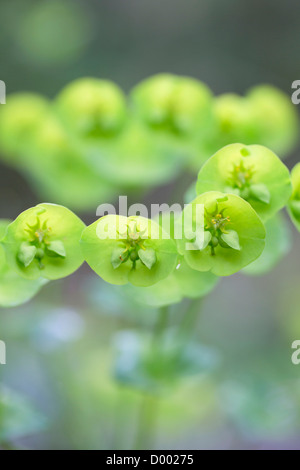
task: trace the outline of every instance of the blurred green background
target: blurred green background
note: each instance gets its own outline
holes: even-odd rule
[[[127,91],[144,78],[156,73],[167,72],[191,76],[206,82],[216,94],[231,92],[244,93],[249,87],[262,83],[271,83],[291,95],[291,83],[298,78],[298,56],[300,3],[295,0],[282,1],[192,0],[101,0],[51,0],[47,1],[11,0],[0,3],[0,23],[1,79],[6,82],[8,92],[32,91],[52,98],[70,81],[83,76],[111,79]],[[7,365],[0,367],[3,400],[10,411],[2,429],[2,440],[33,449],[126,449],[134,447],[139,429],[139,410],[144,399],[141,393],[114,381],[113,360],[120,353],[130,364],[131,356],[118,350],[137,342],[133,332],[138,326],[146,335],[155,322],[157,310],[137,306],[133,300],[125,303],[118,289],[101,282],[85,265],[70,278],[47,285],[32,302],[18,308],[0,310],[0,338],[7,343]],[[218,360],[210,360],[200,373],[193,373],[172,386],[164,386],[159,400],[152,446],[158,449],[247,449],[300,448],[300,368],[291,364],[291,343],[300,337],[299,287],[300,237],[292,228],[294,243],[290,254],[269,274],[258,279],[239,274],[223,280],[214,292],[204,300],[194,335],[199,343],[208,348]],[[14,218],[22,211],[41,201],[19,173],[0,163],[0,218]],[[167,202],[179,181],[147,194],[147,202]],[[171,308],[170,324],[182,318],[183,305]],[[86,212],[79,214],[87,224],[95,220],[95,213]],[[299,159],[298,148],[286,163],[291,168]]]

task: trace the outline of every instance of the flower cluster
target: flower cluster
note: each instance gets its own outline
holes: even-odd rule
[[[185,170],[195,173],[208,158],[224,146],[237,142],[243,142],[248,145],[258,144],[266,146],[284,158],[294,147],[298,137],[298,120],[296,111],[288,96],[272,86],[258,86],[249,91],[244,98],[230,93],[215,97],[207,85],[196,79],[168,74],[161,74],[149,78],[136,85],[126,96],[118,86],[110,81],[91,78],[83,78],[74,81],[61,90],[52,102],[41,96],[31,93],[18,93],[7,97],[7,104],[0,109],[0,153],[5,162],[23,172],[42,199],[65,205],[75,210],[93,209],[101,200],[111,201],[114,195],[123,191],[127,193],[163,184],[173,180]],[[247,165],[240,172],[238,161],[236,167],[231,169],[232,174],[228,176],[228,183],[245,190],[243,196],[248,192],[247,173],[252,178],[251,168]],[[252,193],[267,200],[268,195],[263,186],[251,186]]]
[[[0,257],[0,305],[1,301],[1,285],[7,286],[9,282],[21,291],[20,302],[26,299],[23,294],[28,287],[28,299],[46,282],[68,276],[77,270],[85,260],[101,278],[110,283],[118,285],[132,284],[128,292],[143,288],[135,295],[154,305],[166,305],[186,297],[201,297],[212,289],[220,276],[228,276],[242,270],[251,274],[266,272],[288,251],[289,237],[285,221],[278,212],[286,205],[295,224],[300,230],[300,180],[299,163],[294,169],[291,177],[287,168],[271,150],[258,145],[232,144],[220,150],[210,158],[200,171],[196,187],[198,194],[184,209],[180,215],[169,217],[169,226],[165,227],[162,217],[154,220],[138,216],[107,215],[87,227],[74,213],[62,206],[51,204],[40,204],[24,212],[13,222],[3,221],[0,226],[2,239]],[[200,206],[204,217],[199,221],[197,215]],[[190,227],[187,231],[182,227]]]

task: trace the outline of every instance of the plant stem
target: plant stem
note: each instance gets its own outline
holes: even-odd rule
[[[151,395],[147,394],[143,394],[141,398],[141,402],[139,410],[139,419],[136,438],[135,450],[150,450],[153,446],[158,406],[158,402],[157,398]]]
[[[169,311],[169,310],[168,306],[162,306],[164,307],[160,307],[156,324],[154,328],[153,337],[153,344],[156,346],[163,337],[165,331],[168,323]]]
[[[138,414],[138,421],[135,448],[137,450],[143,450],[151,448],[154,439],[157,413],[159,403],[158,398],[150,394],[143,394],[141,398],[141,403]],[[160,347],[168,323],[169,313],[169,308],[165,306],[159,309],[157,321],[154,328],[152,342],[153,349],[156,349]]]
[[[189,306],[184,314],[183,320],[179,328],[179,343],[183,348],[190,337],[192,332],[194,332],[195,327],[198,316],[201,309],[201,299],[194,299],[190,302]]]

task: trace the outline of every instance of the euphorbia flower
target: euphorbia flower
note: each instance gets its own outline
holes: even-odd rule
[[[34,280],[25,279],[10,267],[7,262],[4,248],[0,245],[0,307],[13,307],[24,303],[30,300],[40,289],[44,285],[49,281],[41,278]],[[8,227],[13,221],[1,219],[0,222],[0,240],[3,238]]]
[[[43,120],[49,111],[50,105],[47,100],[37,94],[29,93],[16,93],[7,97],[7,105],[1,106],[0,119],[0,148],[5,158],[9,160],[9,163],[16,163],[23,164],[24,156],[30,150],[34,134],[41,121]]]
[[[197,193],[201,194],[208,191],[219,191],[236,194],[249,202],[263,220],[268,219],[285,206],[292,192],[292,188],[289,170],[273,152],[265,147],[258,145],[254,145],[246,146],[242,144],[233,144],[225,147],[220,150],[208,160],[199,172],[197,186]]]
[[[185,260],[191,268],[201,271],[209,271],[220,276],[227,276],[233,274],[249,264],[259,257],[264,249],[266,232],[263,224],[253,208],[244,200],[236,195],[212,191],[201,195],[191,202],[192,209],[199,205],[204,205],[204,225],[197,226],[195,216],[196,210],[191,210],[190,205],[185,208],[182,217],[192,218],[193,231],[196,235],[192,237],[186,236],[177,241],[179,253],[184,256]],[[204,232],[204,236],[197,238],[197,232]],[[198,239],[202,241],[200,245]]]
[[[300,163],[298,163],[293,169],[291,175],[293,188],[293,192],[290,200],[288,206],[290,215],[295,225],[300,232]]]
[[[286,94],[279,89],[270,85],[259,85],[252,88],[247,94],[247,98],[252,107],[256,126],[255,143],[265,145],[281,156],[284,156],[293,149],[299,138],[299,120],[296,108],[292,103],[290,96]]]
[[[2,244],[5,250],[8,264],[19,274],[28,279],[34,279],[43,278],[52,280],[65,277],[76,271],[84,261],[80,250],[79,243],[81,235],[85,225],[73,212],[62,206],[51,204],[41,204],[27,210],[18,216],[16,220],[8,226],[4,239],[2,240]]]
[[[178,255],[175,242],[169,238],[166,232],[152,220],[137,216],[128,217],[113,215],[108,215],[95,222],[84,230],[81,241],[82,250],[86,261],[97,274],[109,283],[121,285],[129,282],[137,286],[150,286],[167,277],[176,267]]]
[[[76,80],[65,87],[58,96],[55,103],[60,117],[69,130],[80,138],[97,138],[113,136],[122,128],[126,115],[126,102],[124,94],[117,85],[109,81],[90,78],[85,78]]]
[[[208,87],[200,81],[190,78],[167,74],[160,74],[145,80],[135,87],[131,94],[134,111],[146,124],[154,130],[161,131],[177,137],[182,137],[201,132],[211,118],[212,94]]]

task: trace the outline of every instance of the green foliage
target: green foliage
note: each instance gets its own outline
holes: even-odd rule
[[[232,144],[218,151],[214,156],[209,159],[199,172],[197,186],[197,193],[201,194],[208,191],[216,191],[229,192],[237,195],[248,201],[263,220],[270,218],[286,205],[291,194],[292,190],[290,175],[288,169],[273,152],[266,148],[258,145],[246,146],[242,144]]]
[[[1,387],[0,390],[0,443],[13,440],[19,438],[44,430],[46,422],[44,417],[40,413],[33,409],[27,400],[12,390]]]
[[[24,212],[12,223],[8,226],[4,237],[2,241],[2,245],[5,249],[8,265],[21,276],[27,279],[34,280],[41,278],[54,280],[68,276],[78,269],[84,260],[81,254],[79,243],[82,232],[85,227],[84,223],[74,214],[69,210],[64,207],[52,204],[40,204]]]
[[[148,335],[144,335],[138,334],[133,331],[120,332],[115,341],[117,346],[116,357],[114,368],[114,376],[119,383],[153,394],[161,393],[170,389],[171,387],[190,376],[209,373],[217,367],[219,360],[218,354],[212,349],[191,341],[186,344],[182,344],[181,338],[169,332],[164,337],[159,343],[153,343],[153,339]]]

